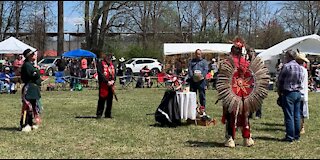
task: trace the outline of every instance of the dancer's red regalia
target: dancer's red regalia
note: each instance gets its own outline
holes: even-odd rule
[[[267,85],[269,78],[267,69],[259,57],[254,59],[251,64],[245,58],[245,46],[244,41],[240,38],[236,38],[233,42],[234,44],[231,49],[231,54],[227,58],[223,60],[218,76],[217,89],[219,93],[219,100],[222,100],[223,106],[223,110],[222,123],[226,124],[226,140],[225,145],[229,147],[234,147],[235,145],[234,141],[237,127],[240,127],[244,141],[244,146],[252,146],[254,142],[251,137],[249,120],[248,117],[250,111],[254,112],[262,101],[267,95]]]

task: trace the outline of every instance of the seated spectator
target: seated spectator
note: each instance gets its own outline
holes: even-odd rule
[[[320,67],[316,67],[318,68],[315,70],[315,77],[316,87],[319,88],[320,88]]]
[[[14,74],[12,74],[9,67],[6,67],[4,73],[3,72],[0,76],[1,82],[1,86],[0,84],[1,88],[0,87],[2,93],[3,92],[10,94],[10,93],[15,94],[16,91],[15,90],[14,76]]]
[[[308,85],[309,91],[314,92],[312,91],[317,91],[316,83],[315,82],[313,78],[311,77],[313,76],[309,76],[309,77]]]
[[[149,66],[147,66],[143,67],[140,71],[140,75],[143,79],[144,84],[146,82],[147,83],[147,87],[150,88],[151,88],[151,76],[150,78],[151,70],[147,67]]]
[[[180,93],[183,89],[182,86],[182,82],[177,78],[179,77],[174,76],[172,79],[171,86],[170,84],[169,89],[173,90],[174,91],[180,91]]]

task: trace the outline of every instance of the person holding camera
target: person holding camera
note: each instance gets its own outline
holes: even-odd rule
[[[202,114],[201,116],[206,116],[205,109],[206,111],[206,96],[205,91],[206,85],[205,76],[207,75],[208,71],[208,62],[204,59],[202,57],[202,51],[199,49],[198,48],[195,52],[195,58],[193,58],[190,62],[189,60],[188,69],[188,74],[189,78],[188,81],[190,85],[190,91],[195,92],[199,92],[200,109]]]

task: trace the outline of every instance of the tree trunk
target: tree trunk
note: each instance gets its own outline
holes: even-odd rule
[[[240,19],[240,15],[241,5],[241,1],[238,2],[239,4],[236,11],[237,11],[236,17],[237,15],[236,22],[236,35],[239,35],[239,29],[240,25],[239,27]]]
[[[2,33],[2,27],[3,17],[3,13],[4,1],[0,1],[0,33]],[[2,39],[2,35],[4,34],[0,34],[0,39]]]
[[[13,4],[12,7],[10,11],[10,13],[7,20],[7,24],[4,30],[3,36],[2,39],[3,40],[6,38],[7,34],[7,32],[12,25],[12,20],[14,13],[13,15],[14,9]]]
[[[201,41],[205,38],[207,23],[207,18],[208,6],[208,2],[206,1],[201,1],[199,2],[201,9],[201,14],[202,20],[200,30],[200,41]]]
[[[98,47],[99,48],[103,50],[104,50],[105,32],[106,34],[107,26],[107,21],[109,12],[109,8],[111,3],[110,1],[104,1],[103,4],[103,14],[102,19],[100,32],[99,36]]]
[[[21,3],[24,1],[15,1],[15,11],[16,9],[15,16],[15,25],[16,37],[17,39],[19,35],[20,19],[21,7]]]
[[[95,1],[94,3],[94,7],[92,13],[93,17],[92,20],[91,37],[91,49],[100,51],[101,50],[97,47],[98,27],[98,23],[100,16],[101,18],[101,13],[99,13],[99,5],[100,1]]]
[[[63,1],[58,1],[58,37],[57,50],[59,57],[64,51],[64,24],[63,19],[64,15],[63,8]]]
[[[182,30],[182,21],[183,21],[180,14],[180,10],[179,1],[176,1],[176,5],[178,14],[178,22],[177,20],[178,24],[178,29],[180,37],[181,36],[180,40],[182,43],[182,40],[184,37]]]
[[[44,53],[46,49],[46,2],[44,2],[43,9],[43,30],[42,45],[42,49],[43,51],[40,57],[38,58],[42,59],[44,55]]]
[[[89,9],[90,11],[89,5],[89,1],[85,1],[85,21],[84,19],[85,23],[85,27],[86,39],[86,48],[87,50],[91,50],[91,41],[89,23]]]

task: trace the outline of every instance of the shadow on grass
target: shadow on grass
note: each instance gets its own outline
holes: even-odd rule
[[[280,138],[269,137],[263,136],[257,136],[259,137],[254,137],[252,138],[262,140],[269,141],[282,141],[282,139]]]
[[[186,126],[192,125],[187,123],[182,123],[179,125],[169,125],[157,123],[149,125],[149,126],[153,127],[168,128],[174,128]]]
[[[0,131],[19,131],[19,128],[15,127],[0,127]]]
[[[268,126],[284,126],[284,124],[282,123],[278,124],[280,123],[258,123],[256,124],[260,124]]]
[[[77,116],[74,118],[85,119],[97,119],[96,116]]]
[[[255,128],[255,130],[262,131],[281,131],[285,132],[285,128]]]
[[[190,146],[191,147],[225,147],[224,144],[225,143],[213,142],[207,142],[191,141],[187,141],[187,142]]]

